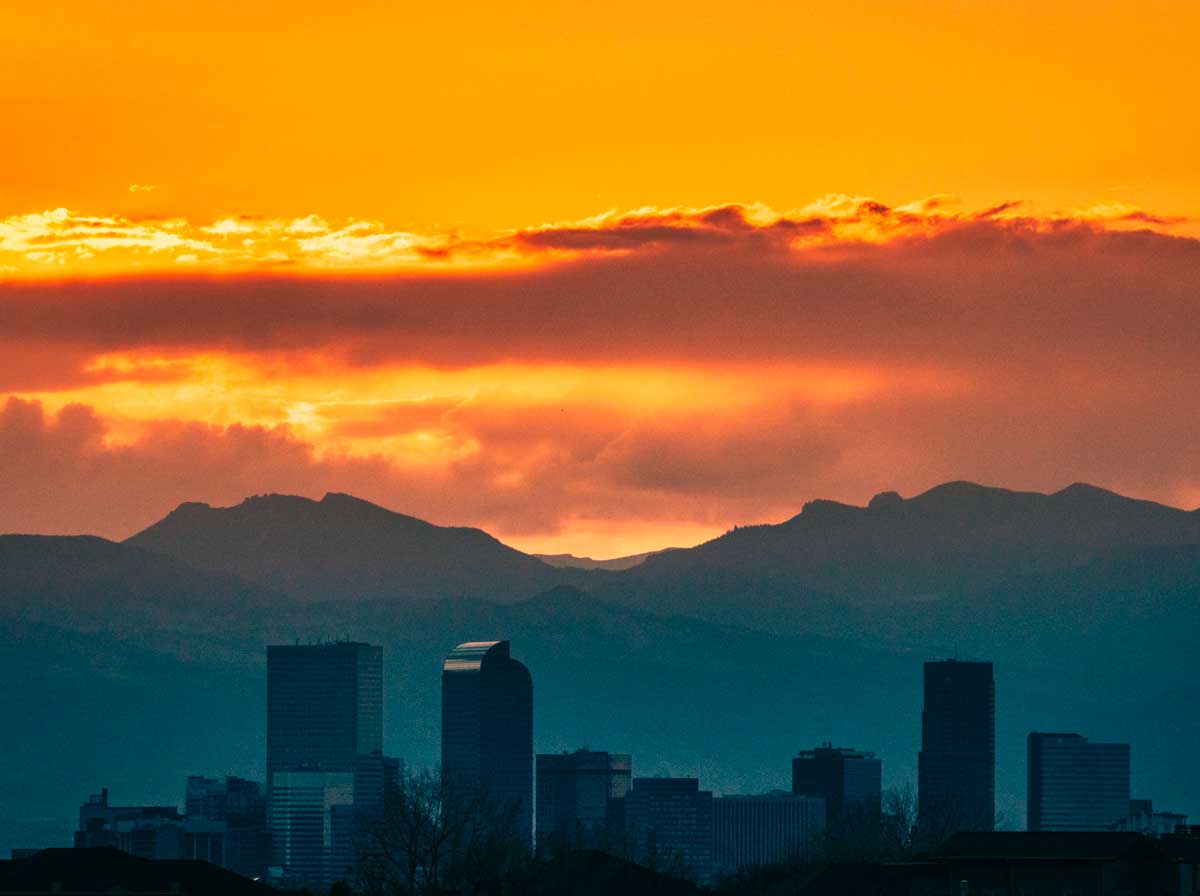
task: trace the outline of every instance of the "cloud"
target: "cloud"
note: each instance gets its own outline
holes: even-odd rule
[[[128,186],[129,193],[146,193],[151,192],[158,188],[156,184],[139,184],[135,183]]]
[[[545,256],[538,264],[347,276],[148,276],[0,284],[0,393],[26,396],[5,410],[0,461],[4,527],[127,534],[185,499],[229,503],[259,491],[348,491],[439,522],[480,524],[519,542],[621,524],[664,533],[783,518],[814,496],[861,500],[886,487],[911,493],[945,479],[970,478],[1026,488],[1053,488],[1083,478],[1149,498],[1184,501],[1200,492],[1192,464],[1200,423],[1191,411],[1200,370],[1194,347],[1200,242],[1142,226],[1125,207],[1040,219],[1019,204],[961,214],[948,199],[900,208],[857,198],[827,197],[786,216],[750,206],[603,215],[582,224],[543,225],[474,249],[463,241],[445,244],[449,254],[494,251]],[[216,250],[235,252],[233,241],[278,231],[294,242],[323,240],[321,253],[369,254],[396,236],[367,223],[340,225],[302,217],[284,222],[236,219],[255,232],[212,236]],[[114,230],[111,220],[88,224],[59,220],[74,240]],[[650,535],[630,549],[659,546]]]
[[[50,340],[100,353],[127,351],[327,352],[348,365],[410,364],[457,368],[506,361],[552,363],[835,360],[880,357],[892,363],[939,363],[984,368],[1103,357],[1111,364],[1163,357],[1191,365],[1185,334],[1194,318],[1194,284],[1200,269],[1200,241],[1145,231],[1110,231],[1089,223],[988,217],[877,243],[848,241],[782,249],[758,227],[720,226],[723,242],[662,246],[662,224],[620,224],[610,229],[627,245],[646,240],[660,244],[655,250],[592,254],[533,269],[340,278],[242,276],[234,279],[169,277],[0,285],[1,345]],[[370,234],[342,234],[352,247]]]
[[[21,270],[30,265],[66,269],[93,259],[99,253],[146,257],[169,257],[174,253],[188,251],[216,254],[219,250],[208,241],[187,235],[173,222],[137,222],[123,217],[81,215],[62,208],[38,213],[14,216],[0,220],[0,259],[10,260]]]
[[[698,249],[738,246],[778,252],[859,242],[880,243],[907,237],[940,233],[981,221],[1018,221],[1050,230],[1064,223],[1089,223],[1111,229],[1134,226],[1168,229],[1185,221],[1157,216],[1127,204],[1109,201],[1059,215],[1020,214],[1023,204],[1011,201],[977,213],[955,211],[953,197],[935,196],[893,207],[869,198],[829,194],[799,209],[782,213],[760,205],[732,204],[705,208],[643,209],[622,213],[610,212],[581,221],[545,225],[485,238],[463,238],[456,234],[422,234],[390,228],[380,221],[350,219],[336,224],[314,214],[288,220],[229,214],[207,224],[177,219],[143,219],[90,215],[62,208],[0,219],[0,263],[25,277],[80,277],[169,270],[181,259],[212,273],[277,271],[281,266],[308,273],[427,272],[462,269],[496,269],[534,266],[565,259],[690,247]]]

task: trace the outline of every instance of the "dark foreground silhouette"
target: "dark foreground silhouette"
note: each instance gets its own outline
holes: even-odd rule
[[[82,849],[58,848],[44,850],[26,858],[0,862],[0,894],[27,894],[58,893],[71,895],[120,893],[141,894],[176,894],[180,896],[207,896],[212,893],[227,896],[265,896],[278,891],[207,862],[194,860],[150,860],[134,856],[111,847],[97,847]]]
[[[986,893],[1097,896],[1195,896],[1199,892],[1200,834],[1172,835],[1157,840],[1130,833],[989,832],[956,834],[931,853],[885,863],[792,864],[749,870],[722,881],[710,892],[689,882],[595,850],[568,851],[549,860],[530,862],[469,890],[396,887],[359,890],[372,896],[501,896],[698,896],[706,892],[728,896],[932,896],[951,893]],[[176,894],[180,896],[268,896],[279,891],[200,861],[144,860],[107,847],[87,849],[49,849],[27,858],[0,863],[0,894]],[[342,882],[330,889],[330,896],[349,896],[356,891]]]

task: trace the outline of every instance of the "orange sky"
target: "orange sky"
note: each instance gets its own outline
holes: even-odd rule
[[[187,498],[228,504],[251,492],[348,490],[439,522],[480,524],[520,547],[609,555],[701,540],[735,523],[780,519],[814,496],[864,500],[881,487],[913,490],[956,476],[1043,489],[1086,478],[1159,500],[1200,504],[1200,480],[1186,461],[1198,368],[1180,342],[1197,328],[1200,123],[1194,114],[1200,8],[1191,3],[840,3],[821,4],[566,4],[68,3],[7,9],[0,41],[0,487],[0,530],[89,531],[125,536]]]

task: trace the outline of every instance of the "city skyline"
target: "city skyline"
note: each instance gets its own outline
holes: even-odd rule
[[[0,893],[120,891],[242,896],[306,888],[315,896],[1200,896],[1200,675],[1200,413],[1200,134],[1197,0],[876,0],[422,3],[387,0],[64,0],[7,4],[0,23],[0,626]]]
[[[380,647],[346,640],[320,644],[268,647],[268,784],[264,812],[235,831],[232,820],[243,817],[260,792],[254,782],[187,777],[185,813],[168,806],[110,808],[107,787],[82,805],[76,847],[111,844],[148,858],[194,857],[232,867],[256,860],[256,830],[274,838],[267,877],[328,885],[340,876],[328,863],[334,855],[349,867],[354,838],[383,813],[387,787],[409,788],[408,777],[389,776],[381,754]],[[703,884],[758,863],[807,861],[820,846],[822,835],[871,842],[883,823],[895,824],[899,804],[892,797],[880,816],[880,763],[871,753],[827,744],[800,753],[792,762],[792,791],[715,796],[695,778],[634,776],[631,756],[582,750],[537,756],[538,789],[524,797],[530,817],[550,828],[538,833],[537,853],[588,846],[622,855],[643,855],[651,868],[665,867]],[[445,656],[443,675],[443,779],[472,795],[494,793],[502,801],[533,787],[529,768],[535,744],[520,745],[504,732],[532,721],[530,672],[510,657],[508,641],[464,642]],[[919,805],[912,806],[919,839],[939,827],[929,849],[958,831],[980,831],[973,818],[979,749],[989,747],[994,707],[993,664],[955,660],[925,662],[925,700]],[[1077,734],[1028,734],[1028,808],[1031,831],[1133,831],[1150,802],[1130,799],[1128,745],[1094,744]],[[292,824],[280,825],[295,800],[278,796],[293,789],[294,774],[325,775],[320,782],[300,782],[324,790],[312,807],[299,806],[301,828],[326,829],[315,841],[290,845]],[[381,767],[364,789],[363,760],[373,758]],[[966,806],[969,811],[935,821],[929,812]],[[316,710],[318,723],[294,726]],[[488,741],[501,750],[489,759]],[[1118,796],[1116,773],[1125,781]],[[990,809],[983,830],[992,829]],[[526,850],[534,845],[523,832]]]

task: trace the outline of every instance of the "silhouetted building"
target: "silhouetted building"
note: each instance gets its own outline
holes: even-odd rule
[[[1130,813],[1130,748],[1128,744],[1094,743],[1076,733],[1030,733],[1027,740],[1027,830],[1032,831],[1104,831],[1117,829]]]
[[[1200,892],[1200,829],[1193,826],[1182,825],[1177,832],[1166,834],[1156,839],[1157,846],[1166,853],[1177,866],[1179,873],[1179,896],[1198,896]]]
[[[260,783],[236,777],[228,777],[223,780],[190,775],[185,796],[185,836],[183,857],[208,861],[222,866],[249,878],[259,878],[265,875],[270,862],[270,838],[267,831],[265,795]]]
[[[1115,896],[1122,893],[1131,896],[1181,896],[1179,862],[1154,841],[1139,834],[1106,832],[963,832],[954,835],[925,858],[890,866],[897,877],[885,892],[910,896],[948,896],[952,894],[1001,894],[1017,896]]]
[[[531,676],[524,665],[511,657],[509,641],[462,643],[446,656],[442,676],[442,772],[447,779],[468,793],[481,793],[505,811],[516,811],[516,833],[524,844],[532,848],[533,820],[533,693]]]
[[[713,862],[715,872],[723,874],[733,873],[744,868],[794,861],[806,861],[810,856],[814,839],[824,827],[825,805],[824,799],[779,791],[761,795],[738,795],[713,798]]]
[[[344,845],[346,821],[358,809],[381,805],[383,773],[363,775],[363,762],[382,762],[382,648],[358,642],[338,642],[318,645],[274,646],[268,648],[267,727],[268,821],[272,842],[272,877],[291,884],[323,888],[346,874],[346,852],[334,840]],[[334,817],[343,831],[335,837]]]
[[[188,776],[185,791],[185,809],[184,814],[190,818],[214,821],[224,821],[227,801],[227,789],[225,783],[220,779],[201,776]]]
[[[701,791],[696,778],[634,778],[631,789],[624,799],[627,834],[633,845],[636,859],[655,869],[679,874],[704,885],[710,881],[713,873],[713,799],[711,791]]]
[[[1160,837],[1188,829],[1188,815],[1167,811],[1155,810],[1151,799],[1132,799],[1129,804],[1128,816],[1116,827],[1121,830],[1141,833],[1154,837]]]
[[[995,780],[995,689],[992,663],[949,660],[929,662],[924,665],[924,709],[922,715],[922,743],[918,767],[918,826],[928,840],[939,840],[956,830],[989,831],[994,828]]]
[[[538,754],[536,758],[537,798],[536,802],[537,844],[539,852],[563,848],[611,848],[623,825],[616,822],[617,807],[629,791],[632,781],[632,763],[630,755],[580,749],[572,753]]]
[[[401,779],[403,764],[399,759],[373,754],[357,758],[354,775],[354,798],[351,804],[339,803],[330,807],[330,853],[333,867],[338,875],[345,876],[345,869],[353,867],[358,859],[357,849],[363,838],[365,821],[382,813],[387,789],[398,787]]]
[[[112,847],[145,859],[176,859],[184,856],[184,820],[176,806],[112,806],[109,802],[107,788],[103,788],[99,794],[93,795],[80,807],[78,828],[74,837],[75,848]]]
[[[862,812],[867,818],[879,819],[881,801],[882,763],[873,753],[845,748],[836,748],[828,744],[802,752],[792,760],[792,793],[823,799],[827,818],[841,818],[849,812]]]

